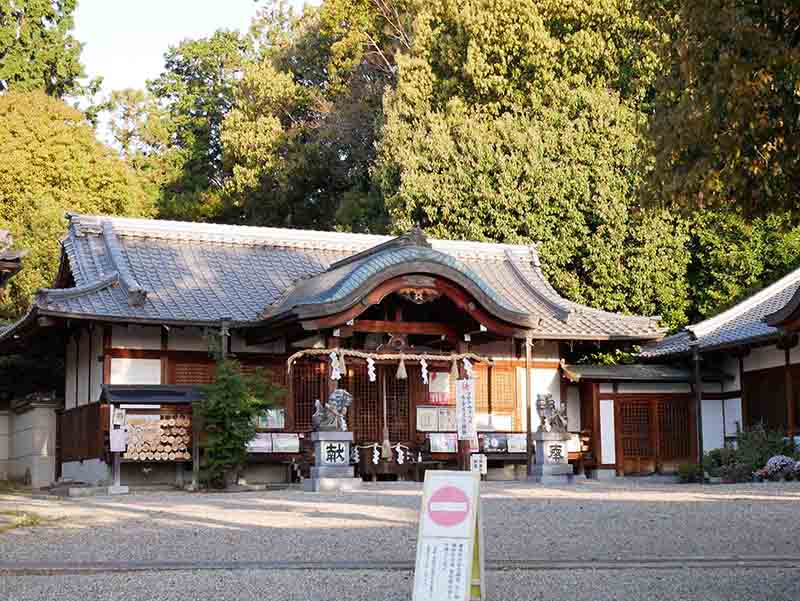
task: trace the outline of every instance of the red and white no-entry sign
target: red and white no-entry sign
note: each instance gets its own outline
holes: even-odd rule
[[[468,517],[470,508],[470,501],[466,494],[461,489],[451,485],[445,485],[438,489],[431,495],[428,505],[428,512],[430,519],[438,525],[444,527],[451,527],[459,525]]]

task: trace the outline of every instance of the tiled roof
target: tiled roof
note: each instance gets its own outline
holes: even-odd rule
[[[644,347],[639,355],[645,358],[655,358],[688,353],[691,349],[691,342],[696,341],[700,351],[707,351],[778,338],[781,334],[778,329],[767,324],[764,318],[785,306],[792,298],[800,286],[800,268],[743,301],[716,316],[685,328],[681,331]]]
[[[63,261],[74,279],[74,287],[40,290],[32,310],[42,314],[90,319],[162,323],[218,324],[222,318],[241,325],[257,322],[275,313],[299,305],[337,301],[359,289],[359,285],[405,261],[439,265],[463,276],[498,307],[537,323],[536,336],[566,339],[602,339],[613,338],[651,340],[664,335],[657,318],[619,315],[585,307],[561,298],[543,277],[535,247],[460,241],[427,240],[404,247],[394,238],[385,236],[77,215],[69,215],[69,229],[63,243]]]
[[[683,368],[665,365],[645,364],[632,364],[630,365],[563,365],[562,368],[567,378],[574,382],[578,382],[582,380],[593,381],[624,382],[657,382],[688,383],[693,381],[693,374],[691,370]],[[724,373],[706,369],[701,376],[704,381],[721,381],[727,378]]]

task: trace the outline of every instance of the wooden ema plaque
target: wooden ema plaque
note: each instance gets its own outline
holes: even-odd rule
[[[486,590],[483,531],[479,489],[480,474],[461,471],[426,471],[422,504],[420,516],[414,578],[413,601],[485,601]]]

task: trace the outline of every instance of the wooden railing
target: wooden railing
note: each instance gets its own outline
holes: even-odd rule
[[[65,411],[58,416],[59,422],[61,462],[65,462],[104,457],[106,452],[106,440],[109,428],[109,405],[97,403],[92,403]]]

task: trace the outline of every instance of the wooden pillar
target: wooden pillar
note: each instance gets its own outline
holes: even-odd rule
[[[102,380],[103,384],[110,384],[111,364],[112,329],[110,325],[105,325],[103,328],[103,378]],[[77,380],[76,382],[76,391],[77,389]]]
[[[744,374],[743,361],[745,354],[739,353],[738,358],[739,380],[741,411],[741,422],[739,425],[741,430],[745,430],[749,422],[748,408],[744,383]]]
[[[692,345],[693,371],[693,378],[695,405],[695,420],[697,447],[695,459],[700,463],[703,453],[702,413],[702,382],[700,366],[701,358],[699,350],[699,343],[694,340]]]
[[[166,326],[162,326],[161,331],[161,351],[160,355],[161,367],[161,384],[169,384],[168,353],[168,346],[169,332]]]
[[[794,399],[793,383],[791,371],[790,354],[792,343],[786,345],[784,350],[785,356],[784,374],[785,378],[785,398],[787,410],[787,434],[790,438],[794,437],[797,431],[796,418],[796,409]]]
[[[489,430],[493,429],[493,366],[490,362],[487,368],[487,404],[488,418]]]
[[[527,476],[531,478],[533,471],[533,444],[532,421],[533,390],[531,372],[531,355],[532,341],[530,337],[526,337],[525,342],[525,349],[526,407],[526,437],[527,445],[526,454]]]

